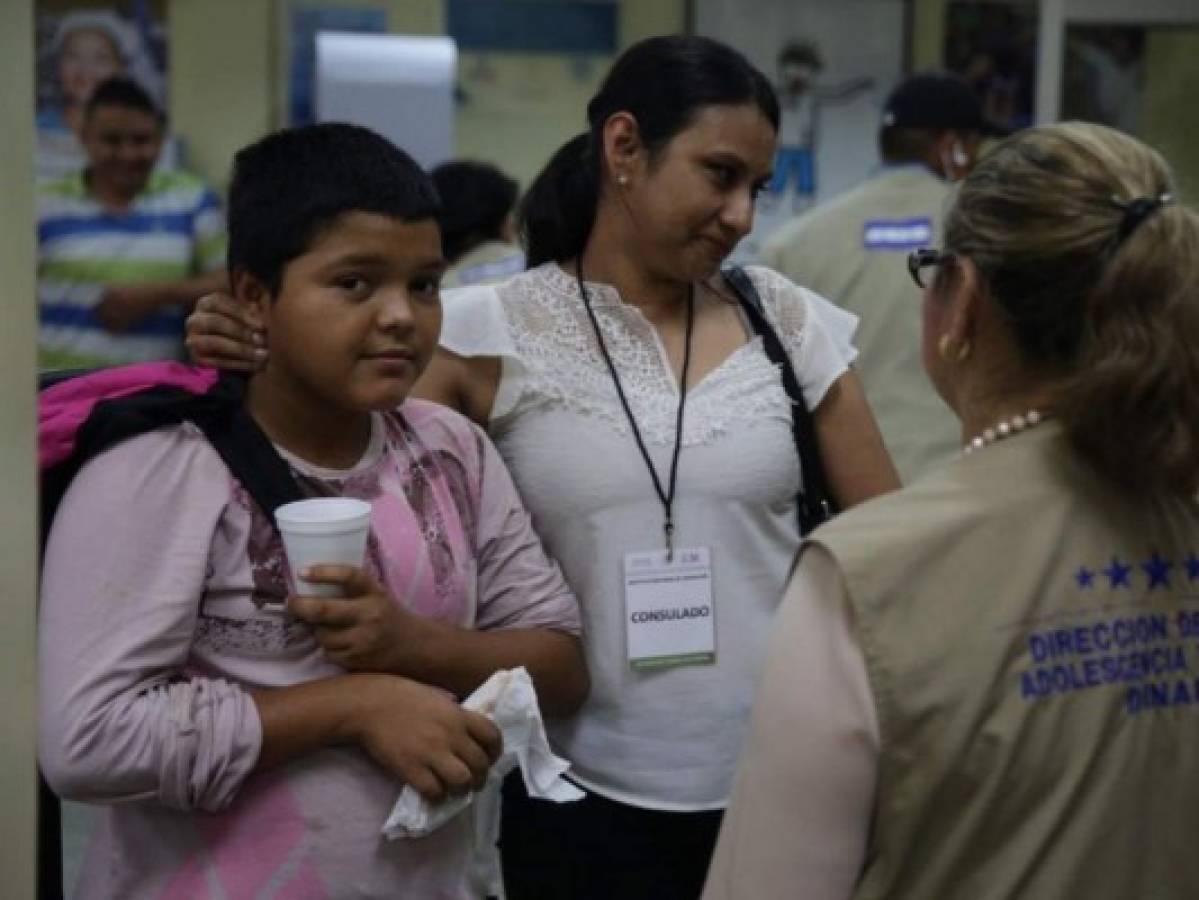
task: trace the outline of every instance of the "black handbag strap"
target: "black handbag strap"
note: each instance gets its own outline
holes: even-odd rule
[[[228,392],[229,404],[210,409],[200,409],[190,418],[204,434],[235,477],[266,515],[271,527],[275,526],[274,513],[279,506],[304,498],[290,467],[251,416],[242,401],[243,383],[234,376],[223,375],[220,387]]]
[[[837,509],[828,484],[811,413],[806,404],[789,355],[777,333],[767,320],[759,291],[742,267],[732,267],[721,271],[724,279],[739,300],[754,333],[762,339],[763,348],[771,362],[779,369],[784,389],[791,403],[792,413],[792,433],[801,469],[802,487],[797,496],[797,514],[801,536],[805,535],[834,515]]]

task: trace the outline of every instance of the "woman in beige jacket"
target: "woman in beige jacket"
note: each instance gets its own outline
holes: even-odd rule
[[[1166,165],[1157,153],[1126,135],[1098,126],[1070,123],[1032,129],[1006,140],[966,179],[946,225],[946,250],[913,253],[910,270],[924,288],[924,359],[932,381],[961,420],[965,453],[939,473],[844,514],[808,540],[784,603],[704,897],[725,898],[1190,898],[1198,894],[1199,772],[1192,757],[1199,739],[1199,380],[1199,217],[1175,201]]]

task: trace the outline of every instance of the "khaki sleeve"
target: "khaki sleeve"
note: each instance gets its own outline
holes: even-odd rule
[[[850,897],[864,861],[874,798],[879,740],[877,719],[864,658],[857,642],[845,587],[835,561],[822,547],[811,545],[804,552],[783,600],[740,762],[730,806],[726,813],[704,895],[705,900],[771,900],[801,896],[808,900],[845,900]]]

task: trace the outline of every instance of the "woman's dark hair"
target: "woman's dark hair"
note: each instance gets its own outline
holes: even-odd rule
[[[946,222],[946,247],[974,262],[991,297],[1004,309],[1025,362],[1056,377],[1052,408],[1076,449],[1110,480],[1141,493],[1195,494],[1199,489],[1199,263],[1199,215],[1174,201],[1169,168],[1158,153],[1132,137],[1102,126],[1071,122],[1025,130],[999,144],[967,177]]]
[[[518,195],[518,184],[494,166],[483,162],[458,160],[441,164],[432,170],[431,175],[442,203],[442,211],[439,217],[442,233],[443,253],[450,264],[484,242],[502,239],[505,220],[514,209]]]
[[[273,296],[278,292],[286,265],[306,252],[314,240],[340,216],[353,212],[372,213],[407,222],[435,219],[441,208],[431,179],[408,154],[377,133],[360,126],[338,123],[325,123],[278,131],[235,153],[228,208],[228,266],[230,271],[244,270],[261,280]]]
[[[563,261],[580,256],[589,236],[597,209],[601,180],[602,133],[605,122],[616,112],[627,111],[637,120],[641,140],[652,159],[679,133],[687,128],[703,108],[719,105],[755,104],[777,132],[780,108],[773,88],[765,76],[737,51],[717,41],[697,36],[665,36],[646,39],[629,48],[617,59],[587,109],[588,130],[561,146],[532,184],[519,207],[518,217],[530,268],[548,261]]]

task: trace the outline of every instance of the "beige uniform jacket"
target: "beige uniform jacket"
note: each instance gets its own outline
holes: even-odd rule
[[[912,487],[849,511],[813,535],[780,614],[733,794],[709,878],[706,899],[919,900],[1026,898],[1033,900],[1183,900],[1199,896],[1199,764],[1199,515],[1192,500],[1155,504],[1116,493],[1077,460],[1053,422],[966,456]]]
[[[960,435],[955,418],[930,385],[921,362],[921,293],[906,272],[906,256],[913,248],[940,244],[943,215],[953,187],[922,166],[895,167],[785,225],[767,244],[762,255],[766,264],[860,317],[861,322],[855,340],[861,353],[854,365],[904,484],[948,459],[959,444]]]

